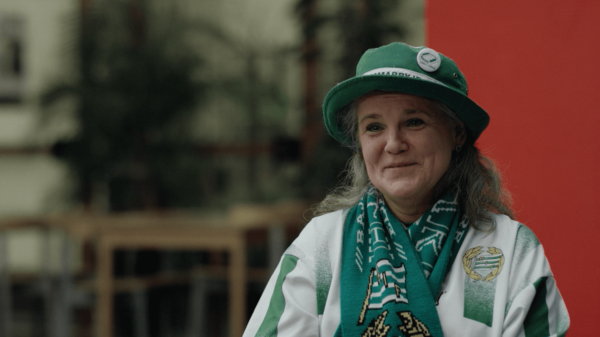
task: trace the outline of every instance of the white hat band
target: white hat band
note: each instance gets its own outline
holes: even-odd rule
[[[384,67],[386,68],[380,68],[374,69],[364,73],[362,76],[375,75],[382,75],[401,76],[415,78],[435,83],[441,85],[446,86],[445,84],[429,76],[408,69],[402,68]]]

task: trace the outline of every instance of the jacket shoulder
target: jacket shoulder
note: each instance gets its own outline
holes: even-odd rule
[[[337,234],[343,227],[346,211],[342,210],[337,211],[318,216],[310,220],[295,240],[292,245],[300,249],[305,252],[314,252],[316,248],[326,243],[327,241],[337,237]]]
[[[539,245],[540,243],[533,231],[523,223],[511,219],[507,216],[502,214],[494,214],[493,216],[496,226],[496,230],[505,233],[510,233],[515,237],[516,245],[517,246],[529,245],[534,247]]]

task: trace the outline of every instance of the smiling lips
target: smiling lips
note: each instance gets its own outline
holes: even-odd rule
[[[393,164],[385,167],[385,169],[392,169],[403,168],[411,166],[416,165],[416,163],[400,163],[398,164]]]

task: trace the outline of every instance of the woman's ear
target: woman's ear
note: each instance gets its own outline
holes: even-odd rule
[[[464,126],[462,123],[458,123],[455,128],[455,138],[456,146],[463,146],[466,140],[466,131]]]

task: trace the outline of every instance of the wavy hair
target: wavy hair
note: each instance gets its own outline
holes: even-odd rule
[[[431,203],[435,202],[450,190],[454,189],[458,190],[458,202],[460,207],[469,220],[470,226],[478,230],[493,231],[495,225],[489,212],[508,215],[513,220],[512,200],[510,194],[503,186],[501,176],[492,160],[482,155],[468,134],[467,139],[459,152],[453,151],[451,163],[449,168],[434,187]],[[345,144],[354,152],[347,165],[344,178],[340,185],[330,192],[323,201],[316,205],[313,209],[314,216],[320,215],[334,211],[351,207],[357,204],[367,190],[373,186],[369,179],[358,138],[357,99],[339,110],[337,114],[338,122],[342,125],[346,138]],[[467,131],[464,125],[454,112],[446,105],[434,99],[428,99],[435,104],[444,115],[449,127],[459,134]]]

